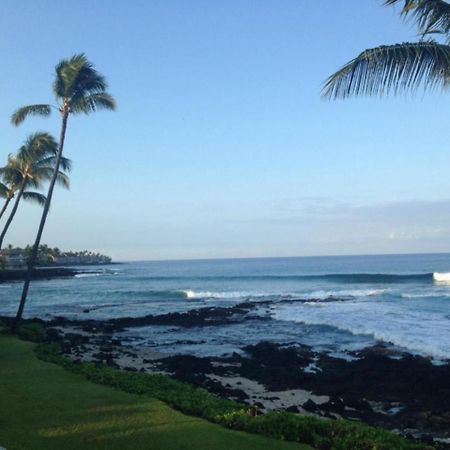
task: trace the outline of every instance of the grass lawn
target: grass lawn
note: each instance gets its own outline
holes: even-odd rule
[[[10,450],[80,450],[103,449],[107,450],[180,449],[191,450],[238,449],[305,450],[311,448],[300,444],[278,441],[255,435],[228,430],[200,419],[181,414],[159,401],[148,397],[134,395],[89,382],[85,378],[68,372],[58,366],[38,360],[33,353],[33,344],[10,337],[0,336],[0,446]]]

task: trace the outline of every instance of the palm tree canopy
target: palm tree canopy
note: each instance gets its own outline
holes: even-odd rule
[[[0,176],[3,181],[7,187],[8,191],[21,184],[22,177],[19,169],[19,165],[16,156],[9,153],[7,163],[4,167],[0,167]]]
[[[57,108],[62,114],[65,110],[68,113],[77,114],[82,113],[87,114],[94,112],[98,109],[103,109],[114,110],[116,106],[115,100],[106,90],[108,86],[105,79],[94,67],[88,60],[85,54],[81,53],[60,61],[55,68],[55,79],[53,85],[53,90],[57,103]],[[17,126],[21,123],[30,115],[36,115],[49,116],[53,105],[40,105],[31,105],[19,108],[13,114],[11,118],[12,123]]]
[[[446,89],[450,84],[450,46],[445,43],[422,39],[419,42],[382,46],[366,50],[345,65],[325,81],[322,92],[323,97],[332,99],[363,95],[380,96],[402,92],[413,93],[420,87],[427,89]],[[412,16],[417,23],[420,33],[424,36],[433,33],[441,34],[450,39],[450,4],[442,0],[385,0],[383,4],[388,5],[402,4],[401,14],[405,16]]]
[[[437,33],[447,35],[447,42],[449,42],[450,26],[450,4],[443,0],[385,0],[385,5],[403,4],[401,12],[405,17],[410,16],[415,20],[419,28],[420,33],[424,35],[433,33]]]
[[[8,160],[8,165],[4,168],[0,169],[0,175],[4,172],[4,178],[12,188],[18,189],[18,187],[24,183],[35,188],[40,188],[44,182],[50,180],[56,164],[56,157],[58,146],[55,140],[50,134],[39,132],[30,135],[19,149],[16,155],[9,155]],[[61,165],[62,170],[59,172],[57,181],[63,186],[69,188],[69,178],[63,171],[70,172],[71,162],[68,158],[62,158]]]

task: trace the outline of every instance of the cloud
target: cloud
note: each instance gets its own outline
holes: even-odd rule
[[[267,226],[282,229],[283,239],[295,239],[309,249],[313,253],[358,253],[362,252],[377,253],[383,252],[444,251],[450,249],[450,199],[432,201],[418,200],[396,201],[374,204],[362,204],[346,202],[324,197],[298,197],[289,199],[284,199],[273,206],[273,214],[264,218]]]
[[[306,220],[335,221],[347,220],[355,223],[369,221],[385,225],[390,224],[407,224],[411,223],[432,225],[441,224],[448,224],[450,220],[450,200],[429,201],[419,200],[397,201],[366,205],[339,201],[331,198],[316,197],[302,197],[294,199],[285,199],[274,206],[275,214],[267,220],[290,223],[302,223]]]

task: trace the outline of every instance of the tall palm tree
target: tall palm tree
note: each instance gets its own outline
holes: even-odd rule
[[[14,218],[21,200],[33,201],[43,206],[47,197],[37,192],[29,191],[25,190],[30,187],[40,189],[44,181],[50,181],[56,161],[56,156],[58,147],[57,143],[53,137],[47,133],[36,133],[29,136],[17,152],[17,155],[9,155],[6,173],[6,177],[12,182],[10,190],[16,198],[13,207],[0,235],[0,249],[2,248],[3,242],[10,225]],[[64,188],[69,188],[69,177],[63,172],[58,170],[57,182],[61,184]],[[62,157],[60,166],[65,171],[69,171],[71,164],[69,159]]]
[[[384,0],[385,5],[391,5],[402,4],[401,14],[406,17],[411,17],[417,24],[421,38],[418,42],[408,42],[392,45],[385,45],[365,50],[326,80],[322,93],[324,97],[334,99],[355,96],[382,96],[392,93],[407,92],[414,93],[421,85],[424,89],[443,88],[449,88],[450,82],[450,3],[443,0]],[[440,36],[440,41],[432,40],[429,35]]]
[[[84,54],[76,54],[70,58],[60,61],[55,68],[55,79],[53,85],[53,91],[58,105],[42,104],[37,104],[22,107],[15,111],[11,119],[13,124],[17,126],[29,115],[35,115],[48,116],[53,108],[58,109],[62,120],[56,161],[41,219],[29,262],[19,306],[12,329],[15,332],[21,319],[26,301],[33,269],[37,258],[39,246],[52,198],[54,187],[58,176],[64,145],[68,119],[71,114],[89,114],[99,109],[115,110],[115,99],[106,92],[107,86],[105,78],[95,70],[94,66],[90,63]]]

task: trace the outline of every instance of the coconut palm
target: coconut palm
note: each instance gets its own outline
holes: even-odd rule
[[[56,157],[58,145],[54,138],[47,133],[36,133],[29,136],[17,152],[17,155],[9,155],[8,162],[5,172],[5,177],[10,180],[10,196],[15,196],[15,202],[8,218],[0,235],[0,250],[6,234],[14,218],[21,200],[33,201],[43,206],[45,203],[46,197],[40,193],[26,190],[29,187],[40,189],[45,181],[50,181],[56,161]],[[64,187],[69,189],[69,177],[63,172],[58,170],[57,181]],[[71,162],[66,158],[62,158],[60,166],[64,171],[70,171]]]
[[[70,58],[60,61],[55,68],[55,77],[53,85],[53,91],[58,105],[42,104],[37,104],[22,107],[15,111],[11,119],[13,124],[17,126],[29,115],[35,115],[46,116],[50,115],[52,109],[58,110],[62,120],[56,162],[48,190],[47,196],[38,230],[30,259],[18,310],[12,329],[15,333],[22,316],[27,296],[33,268],[37,258],[39,246],[52,198],[54,188],[57,178],[63,152],[67,125],[69,116],[82,113],[89,114],[99,109],[115,110],[115,101],[111,95],[106,92],[107,86],[105,78],[95,70],[84,54],[76,54]]]
[[[0,197],[6,199],[0,211],[0,219],[2,218],[8,207],[10,203],[13,199],[20,188],[20,179],[18,179],[18,173],[16,169],[16,159],[11,155],[9,155],[8,162],[6,166],[0,168],[0,178],[2,178],[4,182],[0,182]],[[41,198],[42,194],[36,193],[36,196],[32,195],[35,193],[27,191],[23,193],[31,200],[36,200],[34,201],[39,202],[38,198]]]
[[[447,88],[450,84],[450,3],[442,0],[384,0],[385,5],[402,4],[401,14],[414,20],[419,28],[420,40],[416,42],[382,46],[365,50],[326,80],[322,93],[324,97],[333,99],[364,95],[381,96],[393,93],[405,92],[414,93],[421,85],[424,89]],[[441,38],[440,42],[430,38],[430,34]]]

